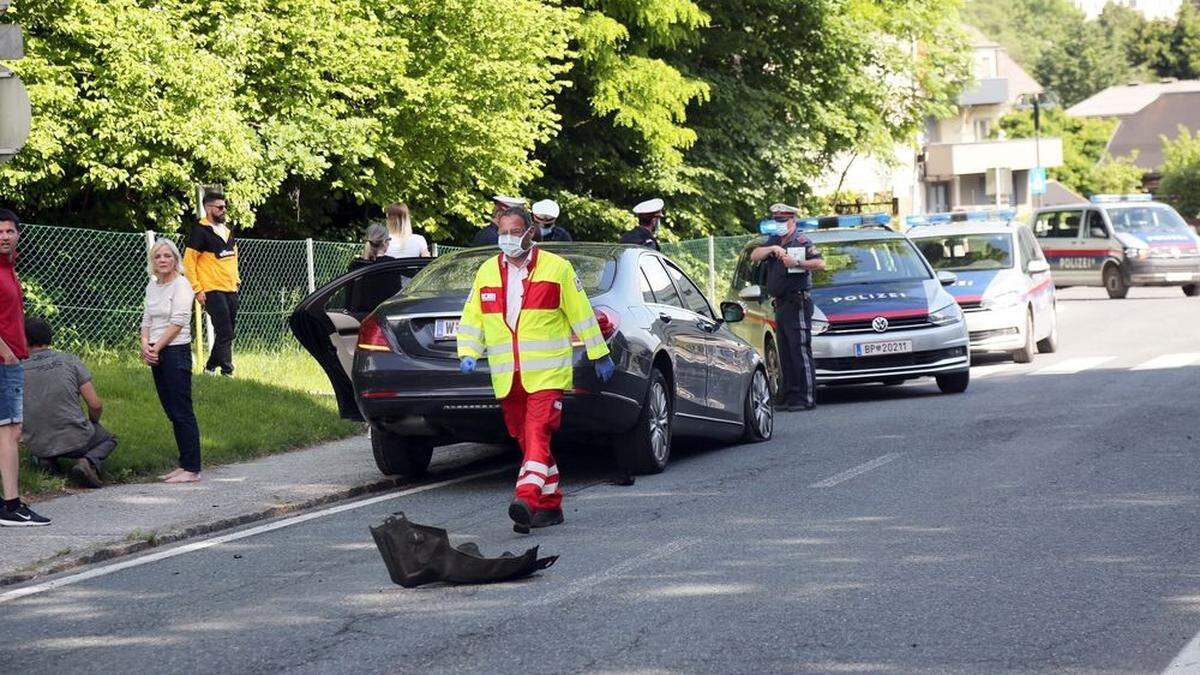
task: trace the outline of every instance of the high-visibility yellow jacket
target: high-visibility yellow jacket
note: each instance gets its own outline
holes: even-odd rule
[[[511,389],[514,372],[519,372],[523,388],[529,392],[557,389],[570,391],[573,387],[571,332],[583,342],[589,359],[596,360],[608,355],[609,351],[589,301],[570,263],[563,258],[535,246],[530,260],[519,317],[515,333],[506,322],[507,268],[501,254],[484,262],[476,274],[471,292],[464,307],[457,335],[458,358],[487,356],[494,391],[497,398],[505,398]]]

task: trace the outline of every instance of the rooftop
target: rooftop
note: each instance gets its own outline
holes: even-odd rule
[[[1151,83],[1132,83],[1110,87],[1069,108],[1066,112],[1071,116],[1082,117],[1125,117],[1136,114],[1165,94],[1178,93],[1200,92],[1200,80],[1182,80]]]

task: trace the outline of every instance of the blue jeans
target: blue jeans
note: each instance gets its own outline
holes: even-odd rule
[[[23,423],[23,386],[24,382],[23,367],[19,362],[11,365],[0,363],[0,426]]]
[[[201,468],[200,434],[192,403],[192,357],[189,344],[166,346],[159,353],[159,363],[151,368],[158,396],[165,413],[172,424],[176,443],[180,454],[179,466],[186,471],[199,472]]]

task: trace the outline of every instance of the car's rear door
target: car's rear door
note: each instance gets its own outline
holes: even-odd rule
[[[289,325],[298,342],[315,358],[331,382],[342,418],[361,420],[350,377],[359,328],[362,320],[382,302],[401,290],[415,274],[429,262],[427,257],[381,261],[355,269],[323,286],[302,300],[289,318]]]
[[[660,327],[672,356],[675,385],[677,392],[675,413],[691,417],[704,416],[707,406],[708,341],[706,333],[697,325],[698,317],[684,305],[680,292],[672,280],[660,257],[646,253],[639,258],[639,267],[650,287],[652,301],[647,298],[647,308],[656,315],[656,322]]]

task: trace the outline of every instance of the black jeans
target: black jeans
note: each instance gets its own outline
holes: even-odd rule
[[[224,375],[233,374],[232,345],[235,335],[239,296],[238,292],[206,291],[204,308],[211,319],[215,335],[212,350],[205,366],[206,370],[215,370],[219,368]]]
[[[192,403],[192,358],[189,344],[166,346],[159,353],[159,363],[151,368],[158,396],[165,413],[172,424],[176,443],[180,454],[179,465],[182,469],[198,473],[201,469],[200,435]]]
[[[812,354],[812,337],[811,332],[813,305],[811,298],[806,294],[783,297],[774,301],[782,382],[778,398],[782,405],[815,406],[815,366]]]
[[[86,444],[81,447],[70,450],[51,457],[39,458],[47,462],[55,462],[60,459],[77,459],[84,458],[88,459],[97,471],[101,471],[103,461],[115,448],[118,442],[118,438],[98,423],[93,423],[93,434]]]

